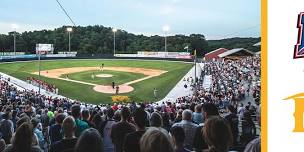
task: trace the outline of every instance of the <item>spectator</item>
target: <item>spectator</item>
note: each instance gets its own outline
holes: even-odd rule
[[[40,146],[33,146],[33,136],[34,138],[33,128],[31,124],[27,122],[26,122],[21,125],[21,126],[17,128],[16,133],[15,133],[13,138],[12,139],[12,144],[8,145],[4,151],[5,152],[42,152],[42,150],[38,147]]]
[[[193,117],[192,121],[197,124],[199,125],[199,124],[203,123],[203,116],[201,112],[202,107],[200,106],[202,105],[196,105],[195,108],[195,112],[193,112],[193,114],[192,119]]]
[[[230,104],[227,108],[228,110],[228,114],[229,115],[225,116],[225,118],[228,122],[230,126],[232,132],[233,138],[233,146],[237,146],[238,140],[239,129],[238,126],[239,128],[238,124],[239,124],[238,120],[238,116],[236,114],[237,112],[235,108],[231,105]]]
[[[6,146],[6,144],[4,140],[2,139],[0,139],[0,152],[3,152],[5,150]]]
[[[113,120],[114,112],[112,108],[109,108],[107,111],[106,117],[106,121],[103,122],[101,126],[101,129],[104,142],[103,141],[104,145],[104,152],[113,152],[114,150],[114,146],[112,142],[111,135],[111,131],[112,127],[115,123],[115,122],[114,118]]]
[[[89,128],[89,125],[85,122],[81,120],[80,121],[81,114],[81,110],[80,105],[76,104],[78,105],[73,105],[71,108],[71,112],[73,117],[74,117],[76,125],[77,129],[76,127],[76,131],[75,133],[76,137],[80,136],[80,135],[82,132],[83,131],[88,128]]]
[[[244,118],[242,122],[242,131],[241,140],[243,145],[247,145],[251,140],[255,138],[256,132],[256,128],[254,123],[251,117],[251,113],[248,111],[247,110],[244,114]]]
[[[117,123],[112,126],[111,135],[112,141],[114,145],[114,151],[117,152],[122,152],[123,150],[123,144],[126,134],[130,133],[135,131],[135,126],[129,123],[127,120],[129,120],[130,116],[130,112],[129,108],[125,107],[123,107],[121,111],[121,121]]]
[[[95,126],[94,125],[93,123],[89,121],[90,117],[90,113],[89,110],[85,109],[83,110],[82,110],[81,114],[82,112],[82,119],[83,117],[82,121],[86,122],[89,126],[90,128]]]
[[[204,137],[207,143],[209,148],[209,152],[227,152],[229,151],[229,147],[232,145],[233,139],[230,127],[226,120],[225,119],[220,117],[221,116],[213,116],[206,121],[205,126],[203,130],[204,134]]]
[[[262,138],[258,137],[254,139],[247,144],[245,149],[244,152],[260,152],[261,150],[261,139]],[[257,115],[257,118],[259,126],[261,125],[260,115]]]
[[[103,152],[103,149],[102,144],[103,146],[102,138],[100,134],[97,129],[91,128],[86,130],[81,134],[81,135],[78,140],[75,148],[75,152]]]
[[[195,133],[194,142],[194,147],[195,151],[200,152],[204,150],[204,149],[208,149],[208,146],[205,141],[203,137],[204,136],[203,133],[204,124],[200,124],[200,126],[196,129]],[[203,113],[205,120],[206,121],[209,117],[214,116],[218,116],[219,114],[217,107],[214,104],[210,103],[205,103],[202,108],[203,109]]]
[[[182,114],[182,121],[173,125],[173,127],[176,126],[182,127],[185,132],[186,136],[185,137],[185,147],[192,151],[193,147],[193,143],[195,135],[195,132],[198,126],[197,124],[192,123],[192,111],[187,109],[188,110],[184,110]]]
[[[62,127],[62,123],[65,118],[65,115],[63,114],[59,114],[55,117],[55,121],[56,123],[50,126],[49,133],[50,138],[51,142],[51,144],[62,139],[62,135],[61,131]]]
[[[174,123],[178,123],[178,122],[182,121],[182,111],[184,110],[180,109],[179,109],[175,119],[174,122]]]
[[[140,139],[145,132],[145,126],[147,119],[147,115],[145,111],[143,109],[139,108],[135,110],[134,115],[134,119],[136,126],[136,131],[128,134],[127,135],[124,141],[124,151],[127,152],[140,152],[140,147],[139,145]]]
[[[142,137],[140,141],[140,151],[143,152],[174,152],[174,150],[172,142],[168,134],[157,128],[153,127],[152,127],[148,129]]]
[[[244,151],[245,152],[261,152],[261,138],[259,137],[249,142],[246,147]]]
[[[12,121],[11,120],[11,113],[9,108],[2,116],[3,120],[0,123],[0,131],[2,135],[2,137],[8,145],[9,143],[10,145],[10,141],[12,136],[14,132],[14,126]]]
[[[75,144],[76,146],[77,139],[75,135],[76,128],[76,124],[74,118],[69,116],[65,118],[62,124],[62,128],[63,130],[64,136],[62,140],[55,142],[51,145],[50,152],[74,152]]]
[[[103,121],[101,116],[99,114],[95,114],[92,120],[92,124],[93,128],[97,129],[102,136],[102,132],[101,127]]]
[[[41,124],[38,119],[34,118],[31,120],[32,126],[33,124],[34,133],[38,139],[38,142],[41,149],[44,150],[45,148],[45,142],[43,134],[41,130],[42,129],[41,126],[42,128]]]
[[[190,152],[190,150],[189,150],[184,147],[185,133],[183,129],[183,128],[176,126],[174,127],[172,127],[170,132],[172,136],[173,142],[175,147],[173,148],[175,148],[175,152]]]
[[[30,118],[26,115],[22,117],[17,121],[16,126],[16,128],[19,128],[22,124],[28,122],[26,123],[30,123]]]
[[[161,128],[163,125],[163,121],[161,116],[158,112],[154,112],[151,114],[150,121],[150,126],[152,127]]]
[[[14,129],[15,131],[16,129],[16,124],[19,119],[17,116],[17,110],[13,110],[12,113],[12,119],[11,119],[13,123]]]

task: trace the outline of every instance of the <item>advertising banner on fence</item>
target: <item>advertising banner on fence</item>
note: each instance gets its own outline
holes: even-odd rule
[[[182,59],[191,59],[191,57],[190,53],[186,52],[152,52],[144,51],[140,51],[138,52],[136,53],[138,54],[115,54],[116,57],[137,57],[154,58],[165,58]]]

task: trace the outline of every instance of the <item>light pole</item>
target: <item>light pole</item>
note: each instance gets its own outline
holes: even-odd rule
[[[168,25],[164,25],[166,26],[162,26],[164,27],[162,28],[165,36],[165,58],[167,54],[167,33],[169,32],[170,28]]]
[[[38,77],[39,81],[41,78],[41,58],[40,60],[41,53],[40,52],[42,51],[38,50],[38,65],[39,77],[38,75],[39,79]],[[41,92],[41,83],[39,83],[39,96]]]
[[[196,76],[197,78],[196,73],[197,75],[196,71],[197,72],[196,70],[197,66],[196,68],[197,64],[197,61],[196,50],[194,50],[194,72],[195,70],[194,74],[194,78],[195,76],[194,81],[194,85],[195,89],[194,87],[195,98],[197,94],[197,83],[196,78],[197,80]]]
[[[118,29],[114,28],[112,29],[114,38],[113,43],[114,47],[113,50],[114,58],[116,53],[115,50],[116,52],[115,47],[116,43],[115,42],[115,33],[118,31],[116,30]]]
[[[13,34],[14,40],[14,45],[13,43],[14,47],[14,54],[16,57],[16,31],[18,27],[16,24],[12,24],[12,27],[14,31],[14,36]]]
[[[74,30],[70,27],[68,27],[67,30],[69,37],[69,53],[71,50],[71,42],[70,33]]]

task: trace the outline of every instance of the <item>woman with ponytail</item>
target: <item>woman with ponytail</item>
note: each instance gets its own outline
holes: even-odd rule
[[[229,123],[223,118],[219,116],[213,116],[206,121],[203,131],[204,131],[204,136],[205,140],[209,147],[208,152],[227,152],[229,151],[229,147],[232,145],[233,141],[233,139],[231,129]]]
[[[12,139],[11,145],[7,145],[9,146],[3,151],[6,152],[42,152],[42,150],[37,145],[33,145],[33,138],[35,138],[37,137],[34,137],[33,126],[28,122],[26,122],[17,128],[17,129]]]

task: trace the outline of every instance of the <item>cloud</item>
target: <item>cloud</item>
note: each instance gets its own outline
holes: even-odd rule
[[[3,34],[7,34],[9,32],[14,30],[12,25],[14,25],[18,27],[16,30],[18,32],[30,31],[39,30],[47,29],[48,30],[56,28],[55,26],[44,25],[32,24],[17,23],[7,22],[0,22],[0,33]]]

